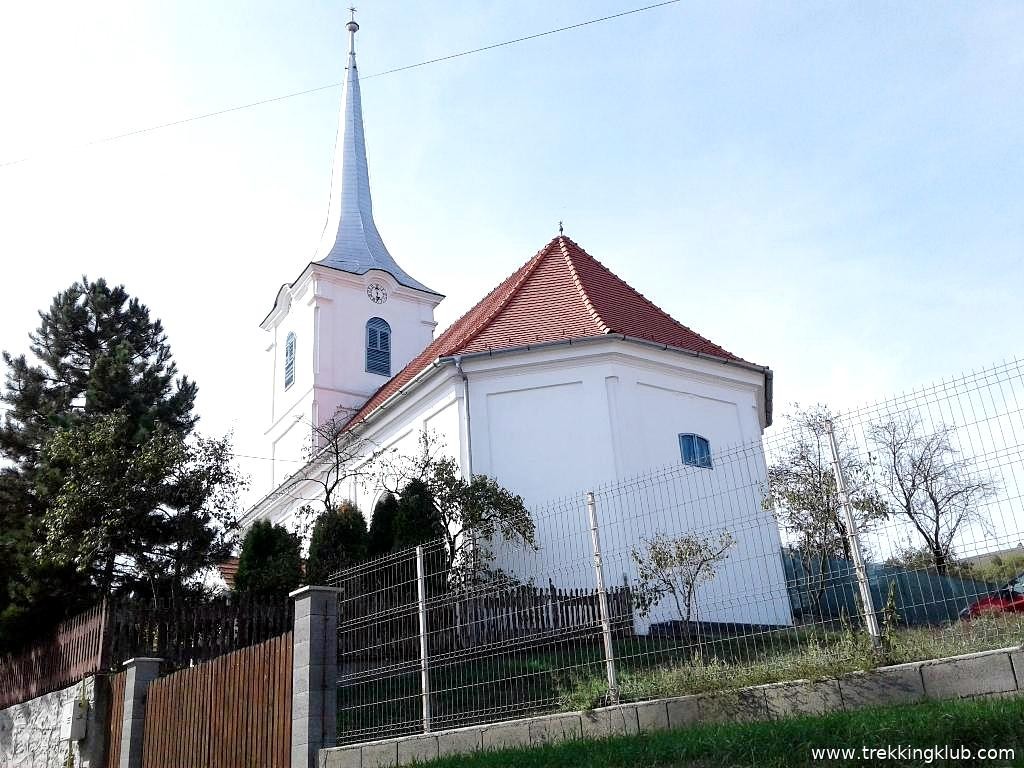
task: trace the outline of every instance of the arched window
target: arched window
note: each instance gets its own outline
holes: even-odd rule
[[[691,433],[684,433],[678,435],[682,463],[700,467],[711,468],[712,464],[709,441],[702,436]]]
[[[366,371],[386,376],[391,376],[391,345],[390,341],[391,329],[387,322],[380,318],[375,317],[368,321],[366,327]]]
[[[295,361],[296,339],[294,332],[289,332],[286,337],[285,348],[284,371],[284,385],[285,389],[289,388],[294,383],[295,377]]]

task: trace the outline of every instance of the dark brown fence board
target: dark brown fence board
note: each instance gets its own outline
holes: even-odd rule
[[[87,676],[99,671],[98,661],[102,651],[104,623],[103,606],[99,605],[60,624],[49,637],[38,642],[19,654],[0,658],[0,710],[75,683]]]
[[[122,672],[107,676],[105,680],[109,704],[109,716],[106,723],[106,752],[104,756],[104,768],[118,768],[119,763],[125,683],[126,673]]]
[[[135,603],[103,603],[62,623],[47,638],[42,638],[19,654],[0,658],[0,710],[73,684],[85,677],[101,671],[116,669],[127,659],[143,656],[162,658],[173,668],[183,668],[266,640],[289,630],[293,622],[291,604],[284,601],[270,605],[242,601],[220,600],[206,605],[169,607]]]
[[[289,768],[290,756],[292,634],[286,634],[162,678],[151,685],[146,715],[144,768],[182,768],[196,766],[207,768]]]

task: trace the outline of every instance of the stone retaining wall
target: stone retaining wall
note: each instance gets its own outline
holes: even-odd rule
[[[1008,695],[1024,691],[1024,648],[1011,648],[928,661],[892,666],[821,681],[803,680],[607,707],[585,712],[562,713],[321,750],[320,768],[373,768],[400,765],[479,750],[547,744],[572,739],[604,737],[683,727],[702,723],[749,722],[883,705],[945,699]]]
[[[59,740],[61,710],[65,702],[83,697],[89,702],[85,740],[70,745],[76,766],[90,764],[95,768],[103,757],[105,702],[97,700],[96,677],[89,677],[80,683],[7,708],[0,712],[0,765],[4,768],[63,768],[67,763],[69,742]]]

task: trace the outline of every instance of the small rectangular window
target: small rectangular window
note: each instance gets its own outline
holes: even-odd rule
[[[691,433],[683,433],[678,435],[681,458],[684,464],[707,468],[712,468],[711,454],[709,441],[702,436]]]
[[[284,386],[286,390],[294,384],[295,375],[295,356],[296,338],[294,333],[290,332],[286,337],[285,352],[284,377]]]

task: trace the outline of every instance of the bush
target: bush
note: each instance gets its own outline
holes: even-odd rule
[[[243,542],[234,588],[236,592],[248,596],[283,599],[303,582],[302,565],[299,539],[283,527],[266,521],[260,521],[253,524],[247,533]]]
[[[398,550],[412,547],[435,540],[443,535],[440,517],[438,513],[429,486],[423,481],[415,478],[403,488],[398,502],[394,526],[394,540],[393,549]]]
[[[374,509],[368,535],[368,556],[372,558],[380,557],[392,551],[395,540],[395,521],[398,511],[398,500],[388,491],[377,503]]]
[[[367,559],[368,535],[366,524],[362,514],[354,504],[345,501],[335,510],[326,512],[317,518],[312,530],[306,572],[308,583],[322,585],[339,571],[353,566]]]

